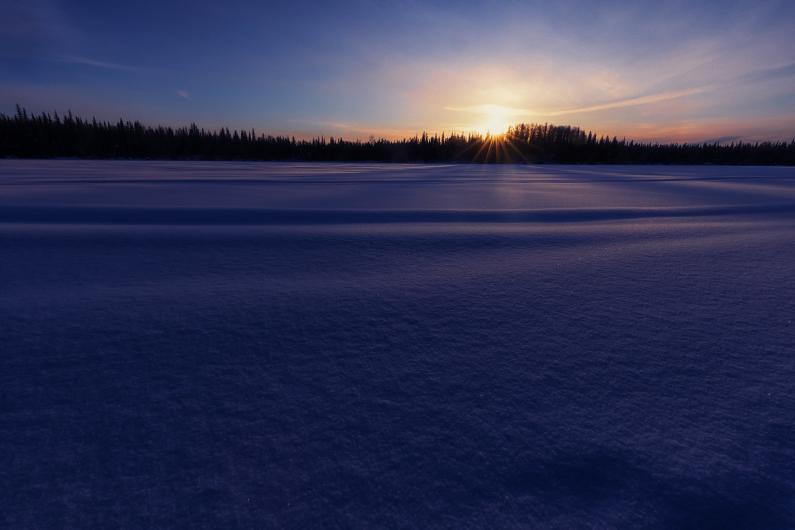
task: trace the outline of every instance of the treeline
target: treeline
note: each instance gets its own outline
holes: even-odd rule
[[[63,116],[46,113],[33,115],[18,106],[15,115],[0,114],[0,157],[38,158],[69,157],[113,159],[234,160],[365,161],[398,162],[541,163],[693,164],[795,165],[795,140],[788,142],[677,143],[667,144],[641,142],[595,135],[575,127],[543,124],[520,124],[510,128],[506,134],[497,136],[475,134],[423,135],[398,140],[372,139],[365,141],[354,141],[323,137],[305,140],[292,137],[258,134],[253,130],[206,130],[195,125],[177,128],[145,126],[139,122],[86,120],[68,113]]]

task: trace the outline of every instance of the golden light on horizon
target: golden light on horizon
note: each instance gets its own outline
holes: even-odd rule
[[[513,124],[510,108],[492,104],[479,107],[482,118],[474,127],[477,132],[484,135],[488,134],[493,135],[502,135],[506,133],[508,128]]]

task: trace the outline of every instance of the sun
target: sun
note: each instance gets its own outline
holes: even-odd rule
[[[502,135],[506,133],[511,124],[511,120],[510,109],[497,105],[490,104],[479,107],[483,110],[479,113],[483,116],[481,120],[475,127],[476,131],[484,135],[488,134],[493,136],[498,135]]]

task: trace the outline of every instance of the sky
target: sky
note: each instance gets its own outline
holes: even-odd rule
[[[574,125],[606,135],[660,141],[708,141],[795,139],[795,1],[544,1],[457,1],[363,0],[334,2],[205,0],[178,1],[0,0],[0,112],[12,113],[17,102],[33,111],[69,111],[102,119],[138,119],[149,124],[182,125],[193,122],[205,127],[255,128],[258,132],[355,138],[412,136],[422,131],[502,131],[509,122],[536,122]]]

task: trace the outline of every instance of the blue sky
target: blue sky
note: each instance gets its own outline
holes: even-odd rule
[[[208,127],[226,126],[302,135],[321,134],[350,137],[414,135],[418,131],[501,129],[508,122],[529,121],[578,125],[605,134],[664,140],[705,140],[734,137],[754,139],[795,138],[795,3],[781,1],[671,2],[365,1],[343,2],[143,1],[133,2],[33,0],[0,0],[0,110],[9,112],[17,102],[33,110],[68,110],[105,119],[132,118],[152,123],[181,124],[193,121]]]

